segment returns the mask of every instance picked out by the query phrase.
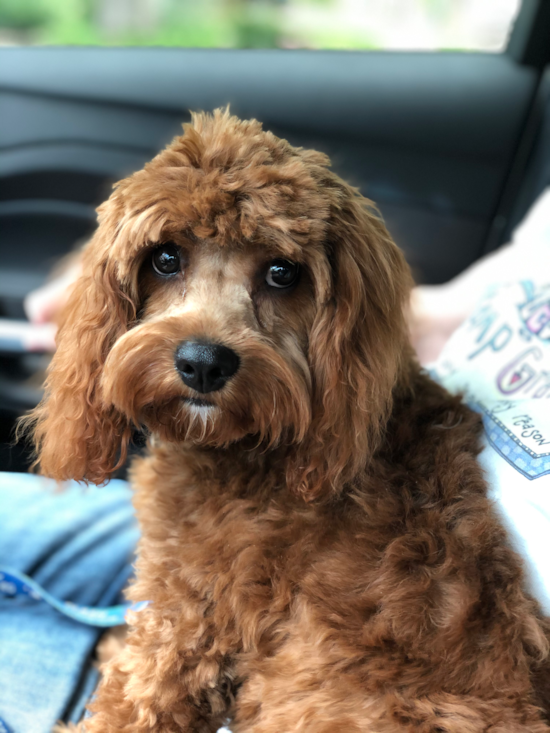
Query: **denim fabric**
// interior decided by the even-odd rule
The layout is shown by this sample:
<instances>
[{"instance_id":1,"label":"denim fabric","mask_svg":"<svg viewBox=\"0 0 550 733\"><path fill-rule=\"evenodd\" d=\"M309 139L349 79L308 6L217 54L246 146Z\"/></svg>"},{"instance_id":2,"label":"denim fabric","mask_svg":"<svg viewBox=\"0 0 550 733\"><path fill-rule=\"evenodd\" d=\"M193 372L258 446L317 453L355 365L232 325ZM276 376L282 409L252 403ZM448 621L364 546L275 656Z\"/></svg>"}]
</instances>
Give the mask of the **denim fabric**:
<instances>
[{"instance_id":1,"label":"denim fabric","mask_svg":"<svg viewBox=\"0 0 550 733\"><path fill-rule=\"evenodd\" d=\"M115 480L103 488L84 488L70 482L62 492L54 482L33 475L0 473L0 563L28 574L48 591L59 598L83 605L106 606L120 602L120 595L131 573L131 564L138 533L131 503L131 492L125 482ZM0 597L0 716L14 733L49 733L56 720L76 721L81 717L85 703L98 677L91 657L102 631L70 620L44 603L23 597L9 599Z\"/></svg>"}]
</instances>

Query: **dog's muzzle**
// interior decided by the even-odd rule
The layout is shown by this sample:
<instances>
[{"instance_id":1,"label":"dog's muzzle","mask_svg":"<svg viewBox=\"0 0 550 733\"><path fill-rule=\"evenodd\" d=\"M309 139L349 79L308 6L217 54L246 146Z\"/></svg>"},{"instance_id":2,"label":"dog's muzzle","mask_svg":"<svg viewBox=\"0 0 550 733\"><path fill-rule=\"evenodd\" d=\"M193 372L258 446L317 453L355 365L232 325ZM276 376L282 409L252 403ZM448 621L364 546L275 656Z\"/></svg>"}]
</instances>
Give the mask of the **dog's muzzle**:
<instances>
[{"instance_id":1,"label":"dog's muzzle","mask_svg":"<svg viewBox=\"0 0 550 733\"><path fill-rule=\"evenodd\" d=\"M220 390L225 384L238 370L240 363L240 358L234 351L224 345L205 342L191 341L185 341L179 345L175 355L175 365L183 382L189 387L202 394Z\"/></svg>"}]
</instances>

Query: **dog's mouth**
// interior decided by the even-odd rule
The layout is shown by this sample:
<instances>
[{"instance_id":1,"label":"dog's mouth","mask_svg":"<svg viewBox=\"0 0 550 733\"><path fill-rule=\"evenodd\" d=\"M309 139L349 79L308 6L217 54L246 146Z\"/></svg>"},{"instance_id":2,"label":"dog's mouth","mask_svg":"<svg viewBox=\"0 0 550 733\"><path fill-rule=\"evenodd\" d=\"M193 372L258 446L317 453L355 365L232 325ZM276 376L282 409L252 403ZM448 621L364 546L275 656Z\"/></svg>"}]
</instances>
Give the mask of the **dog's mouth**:
<instances>
[{"instance_id":1,"label":"dog's mouth","mask_svg":"<svg viewBox=\"0 0 550 733\"><path fill-rule=\"evenodd\" d=\"M211 402L207 400L199 398L189 397L183 397L183 401L187 404L192 405L198 407L214 407L215 405Z\"/></svg>"}]
</instances>

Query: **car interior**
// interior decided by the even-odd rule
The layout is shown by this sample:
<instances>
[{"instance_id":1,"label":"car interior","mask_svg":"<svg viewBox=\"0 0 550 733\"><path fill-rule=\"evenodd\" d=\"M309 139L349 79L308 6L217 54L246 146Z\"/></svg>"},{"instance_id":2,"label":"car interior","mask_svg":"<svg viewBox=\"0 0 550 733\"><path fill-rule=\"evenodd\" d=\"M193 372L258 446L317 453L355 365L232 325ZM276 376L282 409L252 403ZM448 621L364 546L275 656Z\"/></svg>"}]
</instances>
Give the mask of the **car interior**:
<instances>
[{"instance_id":1,"label":"car interior","mask_svg":"<svg viewBox=\"0 0 550 733\"><path fill-rule=\"evenodd\" d=\"M523 0L504 53L438 52L187 49L180 48L0 47L0 318L24 318L23 298L45 280L58 259L92 234L95 224L95 207L109 195L113 183L138 169L178 133L192 110L209 110L229 104L232 112L244 118L258 118L266 128L296 145L319 149L330 155L334 169L376 203L395 241L403 248L418 283L443 283L504 242L550 179L550 4L546 0ZM15 419L40 399L40 376L48 359L44 354L11 352L8 345L0 355L0 470L28 470L28 449L12 443Z\"/></svg>"}]
</instances>

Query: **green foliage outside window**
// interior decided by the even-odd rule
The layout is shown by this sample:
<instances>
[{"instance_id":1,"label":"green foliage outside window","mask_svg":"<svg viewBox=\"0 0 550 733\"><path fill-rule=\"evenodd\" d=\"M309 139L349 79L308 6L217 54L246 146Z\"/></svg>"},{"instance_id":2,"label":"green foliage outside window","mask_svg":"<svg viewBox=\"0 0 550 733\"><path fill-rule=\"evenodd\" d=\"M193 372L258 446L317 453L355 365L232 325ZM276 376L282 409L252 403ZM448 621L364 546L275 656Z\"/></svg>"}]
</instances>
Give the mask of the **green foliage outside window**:
<instances>
[{"instance_id":1,"label":"green foliage outside window","mask_svg":"<svg viewBox=\"0 0 550 733\"><path fill-rule=\"evenodd\" d=\"M0 0L0 44L147 45L232 48L332 48L348 49L413 48L417 42L419 48L475 48L497 50L505 43L507 31L520 0ZM471 28L473 32L472 40L468 35Z\"/></svg>"}]
</instances>

